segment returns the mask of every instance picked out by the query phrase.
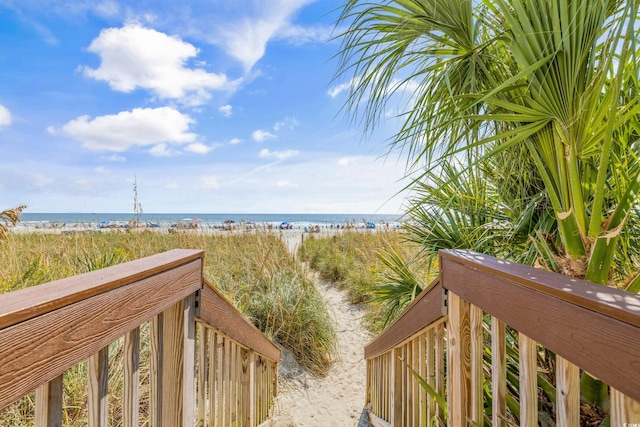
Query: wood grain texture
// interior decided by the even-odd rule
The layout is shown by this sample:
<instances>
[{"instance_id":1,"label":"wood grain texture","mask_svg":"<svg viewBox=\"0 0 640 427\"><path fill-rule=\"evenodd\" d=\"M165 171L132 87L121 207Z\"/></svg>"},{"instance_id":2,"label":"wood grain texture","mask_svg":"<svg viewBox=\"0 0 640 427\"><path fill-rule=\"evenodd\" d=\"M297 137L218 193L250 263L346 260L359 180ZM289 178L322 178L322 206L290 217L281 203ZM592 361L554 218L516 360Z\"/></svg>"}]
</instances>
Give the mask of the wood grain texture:
<instances>
[{"instance_id":1,"label":"wood grain texture","mask_svg":"<svg viewBox=\"0 0 640 427\"><path fill-rule=\"evenodd\" d=\"M62 427L63 399L63 376L61 375L37 388L35 397L36 401L35 416L35 427Z\"/></svg>"},{"instance_id":2,"label":"wood grain texture","mask_svg":"<svg viewBox=\"0 0 640 427\"><path fill-rule=\"evenodd\" d=\"M470 357L471 379L471 420L479 425L483 425L484 403L483 399L484 397L483 392L484 388L483 379L483 356L484 352L483 333L483 314L482 309L474 305L470 305Z\"/></svg>"},{"instance_id":3,"label":"wood grain texture","mask_svg":"<svg viewBox=\"0 0 640 427\"><path fill-rule=\"evenodd\" d=\"M204 427L205 423L206 409L207 369L208 363L208 336L207 329L201 324L197 324L197 333L198 337L197 346L197 355L198 353L197 364L198 379L197 384L197 412L196 427Z\"/></svg>"},{"instance_id":4,"label":"wood grain texture","mask_svg":"<svg viewBox=\"0 0 640 427\"><path fill-rule=\"evenodd\" d=\"M630 324L640 327L640 295L604 286L591 282L504 260L470 251L460 250L444 250L439 252L442 271L450 268L452 262L459 264L470 270L475 270L489 274L537 291L549 296L553 296L576 305Z\"/></svg>"},{"instance_id":5,"label":"wood grain texture","mask_svg":"<svg viewBox=\"0 0 640 427\"><path fill-rule=\"evenodd\" d=\"M163 312L163 349L162 358L163 362L162 377L162 425L174 427L183 426L184 382L184 359L185 331L184 318L185 304L183 300Z\"/></svg>"},{"instance_id":6,"label":"wood grain texture","mask_svg":"<svg viewBox=\"0 0 640 427\"><path fill-rule=\"evenodd\" d=\"M527 287L481 269L469 267L446 257L441 258L441 278L443 286L492 315L504 321L508 325L599 378L603 381L635 399L640 401L640 347L640 328L631 324L577 305L571 301ZM609 292L609 288L598 285L603 294ZM617 363L610 363L613 354Z\"/></svg>"},{"instance_id":7,"label":"wood grain texture","mask_svg":"<svg viewBox=\"0 0 640 427\"><path fill-rule=\"evenodd\" d=\"M538 407L537 384L537 353L535 341L523 334L519 332L519 372L520 410L520 427L538 427Z\"/></svg>"},{"instance_id":8,"label":"wood grain texture","mask_svg":"<svg viewBox=\"0 0 640 427\"><path fill-rule=\"evenodd\" d=\"M449 423L453 426L466 426L470 415L471 405L470 352L470 324L469 303L452 292L448 292L449 321L447 330L448 336L447 390Z\"/></svg>"},{"instance_id":9,"label":"wood grain texture","mask_svg":"<svg viewBox=\"0 0 640 427\"><path fill-rule=\"evenodd\" d=\"M578 367L560 356L556 356L556 427L574 427L580 425L580 371Z\"/></svg>"},{"instance_id":10,"label":"wood grain texture","mask_svg":"<svg viewBox=\"0 0 640 427\"><path fill-rule=\"evenodd\" d=\"M246 347L254 350L268 358L276 362L280 362L280 350L258 329L249 321L229 302L216 290L209 285L203 288L201 294L201 303L199 321L203 322L223 333Z\"/></svg>"},{"instance_id":11,"label":"wood grain texture","mask_svg":"<svg viewBox=\"0 0 640 427\"><path fill-rule=\"evenodd\" d=\"M505 323L496 317L491 317L491 347L492 351L491 364L492 400L492 426L497 427L507 427L506 409L506 400L507 396L506 389L506 328Z\"/></svg>"},{"instance_id":12,"label":"wood grain texture","mask_svg":"<svg viewBox=\"0 0 640 427\"><path fill-rule=\"evenodd\" d=\"M125 335L124 346L123 361L124 365L123 370L123 427L137 427L139 420L139 387L140 365L140 327L134 329Z\"/></svg>"},{"instance_id":13,"label":"wood grain texture","mask_svg":"<svg viewBox=\"0 0 640 427\"><path fill-rule=\"evenodd\" d=\"M391 397L391 406L390 423L392 427L402 427L402 377L404 369L402 369L402 363L401 358L402 356L400 348L392 350L391 369L391 385L390 383L391 391L390 395Z\"/></svg>"},{"instance_id":14,"label":"wood grain texture","mask_svg":"<svg viewBox=\"0 0 640 427\"><path fill-rule=\"evenodd\" d=\"M108 346L91 356L88 361L88 427L107 427L108 413Z\"/></svg>"},{"instance_id":15,"label":"wood grain texture","mask_svg":"<svg viewBox=\"0 0 640 427\"><path fill-rule=\"evenodd\" d=\"M611 405L611 426L624 426L627 424L640 424L640 402L634 400L611 387L610 391Z\"/></svg>"},{"instance_id":16,"label":"wood grain texture","mask_svg":"<svg viewBox=\"0 0 640 427\"><path fill-rule=\"evenodd\" d=\"M446 316L446 308L444 304L444 293L437 279L430 286L417 296L415 300L396 318L392 324L388 327L374 340L365 347L365 358L368 359L387 351L413 336L431 324L441 319Z\"/></svg>"},{"instance_id":17,"label":"wood grain texture","mask_svg":"<svg viewBox=\"0 0 640 427\"><path fill-rule=\"evenodd\" d=\"M201 261L200 258L156 275L112 290L0 330L0 409L33 390L39 385L56 377L72 366L86 359L119 337L142 324L174 303L199 289L201 284Z\"/></svg>"},{"instance_id":18,"label":"wood grain texture","mask_svg":"<svg viewBox=\"0 0 640 427\"><path fill-rule=\"evenodd\" d=\"M162 375L163 335L163 314L161 313L151 319L150 354L149 369L150 367L149 380L149 421L151 427L162 427Z\"/></svg>"},{"instance_id":19,"label":"wood grain texture","mask_svg":"<svg viewBox=\"0 0 640 427\"><path fill-rule=\"evenodd\" d=\"M183 420L182 425L186 427L190 427L195 425L196 406L195 367L195 326L196 294L193 293L184 299L183 321L184 331L183 337L184 341L183 348L184 348L183 361L183 397Z\"/></svg>"},{"instance_id":20,"label":"wood grain texture","mask_svg":"<svg viewBox=\"0 0 640 427\"><path fill-rule=\"evenodd\" d=\"M186 250L176 249L152 256L106 268L28 288L5 294L0 295L0 330L32 318L118 288L165 272L181 265L203 258L204 252L197 250Z\"/></svg>"}]
</instances>

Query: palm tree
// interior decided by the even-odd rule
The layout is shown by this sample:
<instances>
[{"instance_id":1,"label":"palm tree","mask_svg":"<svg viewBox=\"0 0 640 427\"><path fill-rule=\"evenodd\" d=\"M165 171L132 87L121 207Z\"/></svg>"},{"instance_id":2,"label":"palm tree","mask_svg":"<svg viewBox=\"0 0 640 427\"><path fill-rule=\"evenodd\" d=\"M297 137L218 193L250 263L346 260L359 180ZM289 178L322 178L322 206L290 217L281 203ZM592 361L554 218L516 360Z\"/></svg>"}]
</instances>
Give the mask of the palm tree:
<instances>
[{"instance_id":1,"label":"palm tree","mask_svg":"<svg viewBox=\"0 0 640 427\"><path fill-rule=\"evenodd\" d=\"M27 206L22 205L12 209L8 209L0 212L0 240L2 240L5 236L8 231L8 224L14 225L18 223L20 215Z\"/></svg>"},{"instance_id":2,"label":"palm tree","mask_svg":"<svg viewBox=\"0 0 640 427\"><path fill-rule=\"evenodd\" d=\"M640 9L635 0L578 1L574 0L388 0L379 4L348 0L338 24L348 26L342 37L338 77L351 77L352 87L346 106L350 113L363 119L366 129L372 129L384 116L385 108L404 87L411 86L414 92L402 116L404 123L390 147L405 150L411 170L421 170L415 183L418 187L431 182L433 174L442 174L444 162L463 158L461 172L493 157L525 153L536 174L525 193L549 204L553 225L543 220L544 230L530 230L539 257L553 261L544 265L564 273L594 281L637 288L640 276L628 267L634 256L628 243L630 226L638 222L635 207L640 186L640 168L637 160L640 130L638 84L636 18Z\"/></svg>"}]
</instances>

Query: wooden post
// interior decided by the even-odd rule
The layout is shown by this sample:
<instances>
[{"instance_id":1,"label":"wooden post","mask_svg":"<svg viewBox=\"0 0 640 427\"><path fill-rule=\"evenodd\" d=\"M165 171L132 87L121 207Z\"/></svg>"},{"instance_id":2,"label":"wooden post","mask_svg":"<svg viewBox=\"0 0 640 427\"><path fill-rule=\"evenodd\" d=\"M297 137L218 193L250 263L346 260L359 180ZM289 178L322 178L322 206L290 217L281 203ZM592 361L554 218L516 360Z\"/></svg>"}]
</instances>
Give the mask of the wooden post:
<instances>
[{"instance_id":1,"label":"wooden post","mask_svg":"<svg viewBox=\"0 0 640 427\"><path fill-rule=\"evenodd\" d=\"M491 333L492 337L491 341L492 349L492 393L493 397L492 402L492 426L497 427L506 427L507 423L506 412L506 340L505 323L494 316L491 317L492 329Z\"/></svg>"},{"instance_id":2,"label":"wooden post","mask_svg":"<svg viewBox=\"0 0 640 427\"><path fill-rule=\"evenodd\" d=\"M216 423L216 409L217 401L216 397L218 380L217 377L217 368L218 358L217 339L217 335L215 331L211 329L208 330L209 340L209 364L208 383L209 407L207 427L214 427Z\"/></svg>"},{"instance_id":3,"label":"wooden post","mask_svg":"<svg viewBox=\"0 0 640 427\"><path fill-rule=\"evenodd\" d=\"M123 359L123 427L137 427L139 419L139 379L140 365L139 361L140 337L140 327L134 329L125 335Z\"/></svg>"},{"instance_id":4,"label":"wooden post","mask_svg":"<svg viewBox=\"0 0 640 427\"><path fill-rule=\"evenodd\" d=\"M471 420L479 425L483 424L484 403L483 388L483 355L484 351L483 334L483 313L482 309L474 305L470 305L470 341L471 395Z\"/></svg>"},{"instance_id":5,"label":"wooden post","mask_svg":"<svg viewBox=\"0 0 640 427\"><path fill-rule=\"evenodd\" d=\"M184 347L183 370L183 384L184 382L183 405L184 409L183 416L183 426L190 427L195 424L196 399L195 376L195 318L196 300L195 293L184 299L183 323L184 325Z\"/></svg>"},{"instance_id":6,"label":"wooden post","mask_svg":"<svg viewBox=\"0 0 640 427\"><path fill-rule=\"evenodd\" d=\"M162 374L163 370L162 366L163 348L163 314L161 313L151 319L150 356L150 380L149 403L150 401L149 415L150 427L162 427Z\"/></svg>"},{"instance_id":7,"label":"wooden post","mask_svg":"<svg viewBox=\"0 0 640 427\"><path fill-rule=\"evenodd\" d=\"M88 359L88 380L89 384L88 391L88 427L107 427L108 413L108 346L96 353Z\"/></svg>"},{"instance_id":8,"label":"wooden post","mask_svg":"<svg viewBox=\"0 0 640 427\"><path fill-rule=\"evenodd\" d=\"M36 394L35 427L62 427L63 392L63 375L61 375L42 385L36 389Z\"/></svg>"},{"instance_id":9,"label":"wooden post","mask_svg":"<svg viewBox=\"0 0 640 427\"><path fill-rule=\"evenodd\" d=\"M162 404L162 425L167 426L182 426L187 427L194 424L194 411L195 391L194 387L195 365L194 330L195 326L194 313L195 298L192 294L184 300L164 311L163 338Z\"/></svg>"},{"instance_id":10,"label":"wooden post","mask_svg":"<svg viewBox=\"0 0 640 427\"><path fill-rule=\"evenodd\" d=\"M391 388L390 397L391 408L390 421L391 427L402 427L402 382L401 349L397 348L391 350L391 366L390 370L391 374L390 387Z\"/></svg>"},{"instance_id":11,"label":"wooden post","mask_svg":"<svg viewBox=\"0 0 640 427\"><path fill-rule=\"evenodd\" d=\"M524 334L519 333L519 372L520 394L520 427L538 427L538 414L537 377L537 359L536 342Z\"/></svg>"},{"instance_id":12,"label":"wooden post","mask_svg":"<svg viewBox=\"0 0 640 427\"><path fill-rule=\"evenodd\" d=\"M242 423L239 425L246 426L252 426L253 422L251 418L251 389L252 391L251 382L251 361L253 357L253 351L242 348L240 349L241 361L241 402L240 409Z\"/></svg>"},{"instance_id":13,"label":"wooden post","mask_svg":"<svg viewBox=\"0 0 640 427\"><path fill-rule=\"evenodd\" d=\"M198 348L198 372L197 395L197 427L203 427L205 424L205 419L207 379L207 368L208 364L207 355L208 357L207 346L208 336L207 329L202 323L197 324L198 338L199 343Z\"/></svg>"},{"instance_id":14,"label":"wooden post","mask_svg":"<svg viewBox=\"0 0 640 427\"><path fill-rule=\"evenodd\" d=\"M556 425L559 427L570 427L579 425L580 421L580 392L579 379L580 371L578 367L560 356L556 355L556 400L557 408Z\"/></svg>"},{"instance_id":15,"label":"wooden post","mask_svg":"<svg viewBox=\"0 0 640 427\"><path fill-rule=\"evenodd\" d=\"M615 389L611 386L610 390L611 404L611 426L640 425L640 402L634 400Z\"/></svg>"},{"instance_id":16,"label":"wooden post","mask_svg":"<svg viewBox=\"0 0 640 427\"><path fill-rule=\"evenodd\" d=\"M471 392L470 377L470 324L469 303L450 291L448 297L449 314L448 337L448 373L447 377L448 383L448 408L449 424L453 426L462 426L467 425L467 421L470 415Z\"/></svg>"}]
</instances>

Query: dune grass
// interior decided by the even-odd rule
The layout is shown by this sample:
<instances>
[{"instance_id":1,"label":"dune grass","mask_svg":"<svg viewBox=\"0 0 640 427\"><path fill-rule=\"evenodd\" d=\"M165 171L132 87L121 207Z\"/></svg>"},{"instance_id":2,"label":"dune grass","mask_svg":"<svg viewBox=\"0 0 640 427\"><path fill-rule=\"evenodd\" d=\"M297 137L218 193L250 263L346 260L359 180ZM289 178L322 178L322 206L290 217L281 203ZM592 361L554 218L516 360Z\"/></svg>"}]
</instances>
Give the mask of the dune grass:
<instances>
[{"instance_id":1,"label":"dune grass","mask_svg":"<svg viewBox=\"0 0 640 427\"><path fill-rule=\"evenodd\" d=\"M389 281L394 280L397 275L383 260L382 255L391 252L399 255L403 259L418 259L419 246L405 240L401 232L379 232L348 232L328 237L317 237L311 236L305 240L299 250L300 257L319 273L321 278L335 283L346 292L352 304L362 304L365 309L364 324L372 333L380 333L407 303L400 304L395 310L389 310L389 299L393 300L393 295L383 295L383 290L388 289ZM418 262L417 268L412 266L414 279L426 284L430 279L428 268Z\"/></svg>"},{"instance_id":2,"label":"dune grass","mask_svg":"<svg viewBox=\"0 0 640 427\"><path fill-rule=\"evenodd\" d=\"M132 260L177 248L205 250L203 276L239 308L241 312L268 336L281 345L291 350L301 364L317 374L325 374L333 358L336 345L336 336L323 299L276 235L266 233L249 233L226 235L209 235L193 233L133 232L51 234L10 234L0 244L0 294ZM86 362L75 366L65 374L65 395L64 424L72 426L86 425ZM110 346L110 425L120 425L120 412L122 343L116 342ZM33 425L33 395L28 397L0 412L0 426ZM141 365L141 420L145 419L144 409L148 402L148 372L143 359ZM148 326L143 326L141 333L142 358L147 352L149 337Z\"/></svg>"}]
</instances>

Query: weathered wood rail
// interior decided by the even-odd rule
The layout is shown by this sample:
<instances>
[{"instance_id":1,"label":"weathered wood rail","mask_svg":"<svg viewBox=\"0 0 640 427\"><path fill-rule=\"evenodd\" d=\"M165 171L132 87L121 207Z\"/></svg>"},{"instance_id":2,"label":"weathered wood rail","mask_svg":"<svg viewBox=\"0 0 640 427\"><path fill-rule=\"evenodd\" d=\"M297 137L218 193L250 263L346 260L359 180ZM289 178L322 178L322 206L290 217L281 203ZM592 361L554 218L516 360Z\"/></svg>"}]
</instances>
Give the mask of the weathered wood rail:
<instances>
[{"instance_id":1,"label":"weathered wood rail","mask_svg":"<svg viewBox=\"0 0 640 427\"><path fill-rule=\"evenodd\" d=\"M63 410L63 374L70 368L88 359L88 426L108 426L109 346L123 337L123 380L121 414L123 426L137 426L143 410L150 426L256 426L266 422L277 388L277 367L281 351L202 278L203 251L175 250L165 253L7 294L0 295L0 410L35 390L35 426L61 426ZM145 324L150 334L148 397L147 407L140 409L140 330Z\"/></svg>"},{"instance_id":2,"label":"weathered wood rail","mask_svg":"<svg viewBox=\"0 0 640 427\"><path fill-rule=\"evenodd\" d=\"M538 359L543 347L555 354L555 403L556 426L580 426L580 374L585 371L608 385L611 402L611 426L625 426L640 422L640 296L592 283L467 251L443 251L440 255L440 276L384 332L365 348L367 364L367 403L370 407L372 424L380 426L418 426L437 425L464 426L481 425L506 426L518 421L521 426L539 426ZM507 393L507 358L517 352L518 373L509 383L518 385L519 402ZM428 387L421 386L416 376L423 378ZM440 406L435 398L440 395Z\"/></svg>"}]
</instances>

